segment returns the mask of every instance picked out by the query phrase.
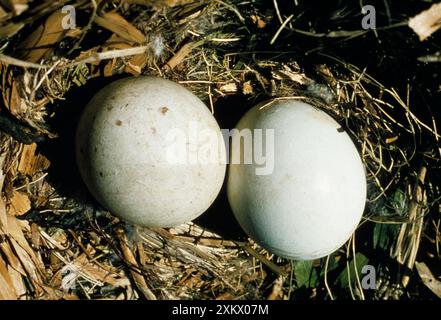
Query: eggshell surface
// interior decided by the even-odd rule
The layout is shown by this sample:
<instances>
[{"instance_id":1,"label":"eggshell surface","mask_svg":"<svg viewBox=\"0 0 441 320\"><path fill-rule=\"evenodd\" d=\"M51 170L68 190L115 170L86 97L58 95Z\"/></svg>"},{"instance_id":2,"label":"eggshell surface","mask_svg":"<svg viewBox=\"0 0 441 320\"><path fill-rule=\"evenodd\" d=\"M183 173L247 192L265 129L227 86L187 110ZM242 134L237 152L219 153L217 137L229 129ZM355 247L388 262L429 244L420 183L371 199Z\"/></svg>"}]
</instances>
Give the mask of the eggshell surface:
<instances>
[{"instance_id":1,"label":"eggshell surface","mask_svg":"<svg viewBox=\"0 0 441 320\"><path fill-rule=\"evenodd\" d=\"M136 78L127 78L115 81L100 90L92 99L83 112L78 126L76 138L76 154L79 171L90 192L107 209L125 220L135 224L153 227L169 227L193 220L207 209L218 195L224 179L225 171L225 146L222 140L207 139L202 142L198 133L204 131L216 134L222 139L219 127L211 113L201 100L179 84L160 78L143 76ZM208 160L199 161L201 145L212 156Z\"/></svg>"},{"instance_id":2,"label":"eggshell surface","mask_svg":"<svg viewBox=\"0 0 441 320\"><path fill-rule=\"evenodd\" d=\"M349 136L333 118L324 112L308 104L294 100L275 101L269 106L262 108L263 104L256 106L246 113L236 126L240 133L242 129L262 129L263 140L267 144L262 149L267 151L267 163L271 162L268 157L273 156L273 171L269 174L256 174L256 168L262 167L262 163L254 161L250 164L240 163L231 163L228 170L227 192L229 201L236 219L249 236L271 252L286 258L298 260L310 260L326 256L341 247L349 238L357 226L363 214L366 198L366 179L364 167L357 149ZM273 148L267 148L270 142L264 138L266 130L274 130ZM244 148L235 148L233 143L230 153L230 159L234 158L235 152L244 153ZM239 158L244 159L242 153Z\"/></svg>"}]
</instances>

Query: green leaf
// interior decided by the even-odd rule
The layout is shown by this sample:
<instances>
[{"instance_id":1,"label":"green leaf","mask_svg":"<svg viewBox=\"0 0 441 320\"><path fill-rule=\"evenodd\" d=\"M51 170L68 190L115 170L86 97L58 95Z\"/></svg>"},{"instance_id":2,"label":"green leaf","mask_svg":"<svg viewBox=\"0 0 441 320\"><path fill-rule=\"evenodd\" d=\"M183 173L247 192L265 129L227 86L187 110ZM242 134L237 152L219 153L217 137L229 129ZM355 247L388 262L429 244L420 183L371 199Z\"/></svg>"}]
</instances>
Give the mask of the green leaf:
<instances>
[{"instance_id":1,"label":"green leaf","mask_svg":"<svg viewBox=\"0 0 441 320\"><path fill-rule=\"evenodd\" d=\"M394 213L399 215L403 215L406 211L407 205L407 199L406 195L401 189L397 189L393 194L391 198L391 205Z\"/></svg>"},{"instance_id":2,"label":"green leaf","mask_svg":"<svg viewBox=\"0 0 441 320\"><path fill-rule=\"evenodd\" d=\"M391 224L380 224L380 223L375 225L373 233L373 249L380 249L386 252L388 252L390 248L393 244L399 231L399 225Z\"/></svg>"},{"instance_id":3,"label":"green leaf","mask_svg":"<svg viewBox=\"0 0 441 320\"><path fill-rule=\"evenodd\" d=\"M361 281L362 276L361 273L362 267L369 263L369 261L367 257L360 253L356 253L355 257L356 258L351 260L351 261L340 274L337 278L336 280L336 284L340 286L341 288L345 288L349 287L349 283L351 283L351 285L354 285L356 280L356 271ZM350 282L349 279L348 270L349 269L350 278ZM357 269L355 271L355 264L357 265Z\"/></svg>"},{"instance_id":4,"label":"green leaf","mask_svg":"<svg viewBox=\"0 0 441 320\"><path fill-rule=\"evenodd\" d=\"M317 271L316 270L313 266L313 262L311 261L296 261L294 267L294 272L297 283L297 287L299 288L304 286L307 288L314 287L317 285L318 279Z\"/></svg>"}]
</instances>

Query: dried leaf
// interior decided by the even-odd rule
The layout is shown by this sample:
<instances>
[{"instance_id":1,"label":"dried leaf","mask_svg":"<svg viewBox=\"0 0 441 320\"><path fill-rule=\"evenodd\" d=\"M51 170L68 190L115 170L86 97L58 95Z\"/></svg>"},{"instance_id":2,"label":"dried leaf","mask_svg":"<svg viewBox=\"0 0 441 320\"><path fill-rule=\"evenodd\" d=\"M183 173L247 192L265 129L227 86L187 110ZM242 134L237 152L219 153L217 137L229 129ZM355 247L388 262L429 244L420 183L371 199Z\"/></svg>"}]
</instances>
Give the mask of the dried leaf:
<instances>
[{"instance_id":1,"label":"dried leaf","mask_svg":"<svg viewBox=\"0 0 441 320\"><path fill-rule=\"evenodd\" d=\"M121 38L130 42L140 44L146 42L145 35L130 23L117 13L113 12L109 12L101 16L96 16L95 22L102 27L108 30L113 32Z\"/></svg>"},{"instance_id":2,"label":"dried leaf","mask_svg":"<svg viewBox=\"0 0 441 320\"><path fill-rule=\"evenodd\" d=\"M426 287L427 287L439 298L441 298L441 281L435 278L435 277L427 266L424 262L416 262L415 266L416 266L417 271Z\"/></svg>"},{"instance_id":3,"label":"dried leaf","mask_svg":"<svg viewBox=\"0 0 441 320\"><path fill-rule=\"evenodd\" d=\"M75 264L80 270L88 275L92 278L104 283L107 283L113 286L120 286L127 285L131 282L126 278L122 280L115 278L113 273L104 269L95 263L89 262L86 255L82 254L75 260Z\"/></svg>"},{"instance_id":4,"label":"dried leaf","mask_svg":"<svg viewBox=\"0 0 441 320\"><path fill-rule=\"evenodd\" d=\"M14 288L12 279L11 278L8 272L7 266L6 265L1 256L0 257L0 299L9 299L7 300L17 299L17 295Z\"/></svg>"},{"instance_id":5,"label":"dried leaf","mask_svg":"<svg viewBox=\"0 0 441 320\"><path fill-rule=\"evenodd\" d=\"M437 3L432 5L428 10L423 11L409 20L409 27L413 29L413 31L419 36L420 42L426 39L436 31L441 28L441 3Z\"/></svg>"},{"instance_id":6,"label":"dried leaf","mask_svg":"<svg viewBox=\"0 0 441 320\"><path fill-rule=\"evenodd\" d=\"M13 191L13 194L11 199L10 200L9 210L9 214L17 216L21 216L27 212L31 209L31 203L28 195L25 193L17 191Z\"/></svg>"},{"instance_id":7,"label":"dried leaf","mask_svg":"<svg viewBox=\"0 0 441 320\"><path fill-rule=\"evenodd\" d=\"M24 276L26 276L26 272L20 262L20 261L12 250L8 242L4 242L0 244L0 248L6 258L9 265Z\"/></svg>"},{"instance_id":8,"label":"dried leaf","mask_svg":"<svg viewBox=\"0 0 441 320\"><path fill-rule=\"evenodd\" d=\"M251 19L254 24L260 29L264 28L266 25L266 24L265 20L264 20L257 15L251 15Z\"/></svg>"},{"instance_id":9,"label":"dried leaf","mask_svg":"<svg viewBox=\"0 0 441 320\"><path fill-rule=\"evenodd\" d=\"M19 220L13 216L8 216L8 232L11 237L10 240L21 262L24 263L23 259L26 260L27 265L23 265L26 271L29 272L31 271L25 267L33 265L31 269L40 271L42 274L45 270L44 265L41 260L38 259L34 251L30 246L23 233L23 230L30 230L30 228L27 221ZM18 253L27 253L21 255ZM30 260L30 262L27 261Z\"/></svg>"},{"instance_id":10,"label":"dried leaf","mask_svg":"<svg viewBox=\"0 0 441 320\"><path fill-rule=\"evenodd\" d=\"M8 221L6 209L6 206L4 202L0 191L0 233L0 234L4 234L7 232L8 228ZM0 189L2 191L4 182L5 176L2 169L6 154L4 153L0 155Z\"/></svg>"},{"instance_id":11,"label":"dried leaf","mask_svg":"<svg viewBox=\"0 0 441 320\"><path fill-rule=\"evenodd\" d=\"M36 283L42 283L35 264L32 260L28 253L13 239L9 239L17 255L20 260L30 279L32 280Z\"/></svg>"},{"instance_id":12,"label":"dried leaf","mask_svg":"<svg viewBox=\"0 0 441 320\"><path fill-rule=\"evenodd\" d=\"M23 41L19 46L20 50L25 50L25 54L21 58L27 61L36 63L50 56L53 50L53 46L60 42L64 37L67 31L63 26L62 22L65 16L65 15L61 10L57 10L48 17L46 21L42 24Z\"/></svg>"},{"instance_id":13,"label":"dried leaf","mask_svg":"<svg viewBox=\"0 0 441 320\"><path fill-rule=\"evenodd\" d=\"M19 172L26 174L31 176L38 172L46 170L50 166L50 162L47 158L40 154L36 153L37 146L34 142L34 144L26 145L23 148L18 169Z\"/></svg>"},{"instance_id":14,"label":"dried leaf","mask_svg":"<svg viewBox=\"0 0 441 320\"><path fill-rule=\"evenodd\" d=\"M0 235L6 233L8 229L8 220L7 215L6 206L0 194Z\"/></svg>"},{"instance_id":15,"label":"dried leaf","mask_svg":"<svg viewBox=\"0 0 441 320\"><path fill-rule=\"evenodd\" d=\"M27 293L27 290L23 281L23 278L22 274L10 266L8 266L8 271L13 284L13 286L15 289L16 294L19 299L24 299Z\"/></svg>"}]
</instances>

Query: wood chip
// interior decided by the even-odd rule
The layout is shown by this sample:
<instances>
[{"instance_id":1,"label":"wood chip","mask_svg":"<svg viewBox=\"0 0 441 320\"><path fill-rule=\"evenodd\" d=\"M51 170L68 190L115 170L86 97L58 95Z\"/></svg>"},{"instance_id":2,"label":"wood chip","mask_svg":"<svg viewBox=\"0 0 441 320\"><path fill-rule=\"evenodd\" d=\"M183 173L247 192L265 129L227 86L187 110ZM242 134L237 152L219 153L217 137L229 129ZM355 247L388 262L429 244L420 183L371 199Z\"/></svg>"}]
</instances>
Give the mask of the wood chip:
<instances>
[{"instance_id":1,"label":"wood chip","mask_svg":"<svg viewBox=\"0 0 441 320\"><path fill-rule=\"evenodd\" d=\"M27 294L27 290L23 280L23 275L19 272L10 266L8 266L8 272L12 281L13 285L14 288L18 299L25 299Z\"/></svg>"},{"instance_id":2,"label":"wood chip","mask_svg":"<svg viewBox=\"0 0 441 320\"><path fill-rule=\"evenodd\" d=\"M37 250L40 248L41 243L41 239L40 234L39 227L36 223L32 223L31 226L31 239L32 247Z\"/></svg>"},{"instance_id":3,"label":"wood chip","mask_svg":"<svg viewBox=\"0 0 441 320\"><path fill-rule=\"evenodd\" d=\"M41 284L42 282L39 274L34 262L27 252L13 239L9 239L13 247L14 251L15 251L29 278L31 280L36 284Z\"/></svg>"},{"instance_id":4,"label":"wood chip","mask_svg":"<svg viewBox=\"0 0 441 320\"><path fill-rule=\"evenodd\" d=\"M4 104L13 115L16 115L24 112L27 108L26 103L21 97L20 92L18 87L19 83L17 78L17 74L9 69L6 65L2 65L2 85L4 89L2 93L3 99ZM0 58L5 58L2 55Z\"/></svg>"},{"instance_id":5,"label":"wood chip","mask_svg":"<svg viewBox=\"0 0 441 320\"><path fill-rule=\"evenodd\" d=\"M413 29L413 31L419 36L420 42L426 39L439 29L441 28L441 3L437 3L432 5L428 10L423 11L409 20L409 27Z\"/></svg>"},{"instance_id":6,"label":"wood chip","mask_svg":"<svg viewBox=\"0 0 441 320\"><path fill-rule=\"evenodd\" d=\"M9 211L8 209L9 214L17 216L20 216L28 212L31 208L31 203L28 195L25 193L18 191L13 191L13 194L11 200L10 198Z\"/></svg>"},{"instance_id":7,"label":"wood chip","mask_svg":"<svg viewBox=\"0 0 441 320\"><path fill-rule=\"evenodd\" d=\"M0 191L0 235L5 234L7 234L6 233L8 229L8 220L6 208L6 204L4 202ZM3 187L5 176L2 169L5 158L5 154L1 154L0 157L0 190L3 190Z\"/></svg>"},{"instance_id":8,"label":"wood chip","mask_svg":"<svg viewBox=\"0 0 441 320\"><path fill-rule=\"evenodd\" d=\"M23 230L27 230L30 231L29 223L24 220L18 220L16 217L8 215L8 233L10 236L10 241L18 257L23 264L24 268L29 273L31 270L35 279L39 278L39 274L44 274L45 268L43 262L37 256L34 251L29 244L23 233Z\"/></svg>"},{"instance_id":9,"label":"wood chip","mask_svg":"<svg viewBox=\"0 0 441 320\"><path fill-rule=\"evenodd\" d=\"M182 46L174 56L165 64L164 69L172 70L178 65L196 48L200 45L200 43L192 42L191 42Z\"/></svg>"},{"instance_id":10,"label":"wood chip","mask_svg":"<svg viewBox=\"0 0 441 320\"><path fill-rule=\"evenodd\" d=\"M280 276L274 281L274 284L272 290L267 299L268 300L279 300L281 299L283 295L283 291L282 290L284 281L284 277Z\"/></svg>"},{"instance_id":11,"label":"wood chip","mask_svg":"<svg viewBox=\"0 0 441 320\"><path fill-rule=\"evenodd\" d=\"M78 258L79 260L75 262L80 266L82 271L87 274L91 277L101 282L109 284L115 287L121 287L130 285L130 282L128 278L116 278L114 273L103 268L97 264L88 261L87 256L84 254Z\"/></svg>"},{"instance_id":12,"label":"wood chip","mask_svg":"<svg viewBox=\"0 0 441 320\"><path fill-rule=\"evenodd\" d=\"M217 300L233 300L235 297L229 292L225 292L223 293L214 299Z\"/></svg>"},{"instance_id":13,"label":"wood chip","mask_svg":"<svg viewBox=\"0 0 441 320\"><path fill-rule=\"evenodd\" d=\"M0 255L0 299L15 300L17 299L17 295L14 288L13 282L8 271L8 269L5 262L4 261Z\"/></svg>"},{"instance_id":14,"label":"wood chip","mask_svg":"<svg viewBox=\"0 0 441 320\"><path fill-rule=\"evenodd\" d=\"M124 67L124 71L133 75L137 76L141 74L142 70L147 64L148 60L148 55L146 50L140 54L135 55L128 57L128 60ZM104 50L127 49L132 48L132 46L126 43L124 39L114 34L105 42L108 47ZM116 59L112 59L105 65L104 70L104 76L110 76L114 75L114 71L117 65Z\"/></svg>"},{"instance_id":15,"label":"wood chip","mask_svg":"<svg viewBox=\"0 0 441 320\"><path fill-rule=\"evenodd\" d=\"M0 195L0 235L4 234L7 232L8 228L8 222L7 215L6 206L3 200Z\"/></svg>"},{"instance_id":16,"label":"wood chip","mask_svg":"<svg viewBox=\"0 0 441 320\"><path fill-rule=\"evenodd\" d=\"M36 152L37 146L34 142L34 144L26 145L23 148L18 169L18 171L24 174L31 176L38 172L46 170L51 165L48 159L42 155Z\"/></svg>"},{"instance_id":17,"label":"wood chip","mask_svg":"<svg viewBox=\"0 0 441 320\"><path fill-rule=\"evenodd\" d=\"M24 276L26 276L26 272L21 264L19 259L17 257L13 251L8 242L4 242L0 244L0 250L6 258L6 261L9 265L11 267Z\"/></svg>"}]
</instances>

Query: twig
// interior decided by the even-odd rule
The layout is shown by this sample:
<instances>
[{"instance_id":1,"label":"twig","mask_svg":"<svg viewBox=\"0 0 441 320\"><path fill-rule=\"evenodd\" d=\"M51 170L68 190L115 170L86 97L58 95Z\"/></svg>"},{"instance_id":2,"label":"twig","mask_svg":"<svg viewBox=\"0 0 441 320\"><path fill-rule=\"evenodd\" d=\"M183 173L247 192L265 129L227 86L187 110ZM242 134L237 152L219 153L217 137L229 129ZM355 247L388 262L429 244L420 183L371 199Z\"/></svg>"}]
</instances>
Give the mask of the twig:
<instances>
[{"instance_id":1,"label":"twig","mask_svg":"<svg viewBox=\"0 0 441 320\"><path fill-rule=\"evenodd\" d=\"M0 53L0 61L1 61L8 65L16 66L25 68L40 69L46 69L51 67L47 65L33 63L25 61Z\"/></svg>"},{"instance_id":2,"label":"twig","mask_svg":"<svg viewBox=\"0 0 441 320\"><path fill-rule=\"evenodd\" d=\"M252 248L246 243L238 241L235 241L238 246L239 246L246 251L251 255L262 263L264 264L276 273L280 275L285 277L288 275L287 272L275 264L271 261L267 259L261 254Z\"/></svg>"},{"instance_id":3,"label":"twig","mask_svg":"<svg viewBox=\"0 0 441 320\"><path fill-rule=\"evenodd\" d=\"M328 272L328 267L330 256L329 254L326 259L325 266L324 282L325 284L326 289L332 301L334 298L331 290L328 284L327 274Z\"/></svg>"},{"instance_id":4,"label":"twig","mask_svg":"<svg viewBox=\"0 0 441 320\"><path fill-rule=\"evenodd\" d=\"M95 53L89 57L83 59L72 63L67 66L72 67L77 66L81 64L92 63L100 62L100 61L123 57L136 55L145 53L148 49L148 46L140 46L136 47L130 48L125 49L111 50L103 52Z\"/></svg>"},{"instance_id":5,"label":"twig","mask_svg":"<svg viewBox=\"0 0 441 320\"><path fill-rule=\"evenodd\" d=\"M291 20L294 16L295 15L290 15L282 24L277 31L273 37L270 42L270 45L273 45L282 31Z\"/></svg>"},{"instance_id":6,"label":"twig","mask_svg":"<svg viewBox=\"0 0 441 320\"><path fill-rule=\"evenodd\" d=\"M365 298L362 285L361 286L360 278L358 272L357 261L356 257L355 238L355 231L352 236L352 250L354 265L354 271L356 279L356 281L360 291L360 295L362 300L365 300Z\"/></svg>"},{"instance_id":7,"label":"twig","mask_svg":"<svg viewBox=\"0 0 441 320\"><path fill-rule=\"evenodd\" d=\"M280 23L283 25L283 21L278 5L277 0L273 0L274 7L276 11L276 14L278 18Z\"/></svg>"},{"instance_id":8,"label":"twig","mask_svg":"<svg viewBox=\"0 0 441 320\"><path fill-rule=\"evenodd\" d=\"M244 22L245 20L245 19L240 13L237 8L236 8L233 6L232 5L220 0L214 0L217 2L223 5L235 13L241 22Z\"/></svg>"}]
</instances>

